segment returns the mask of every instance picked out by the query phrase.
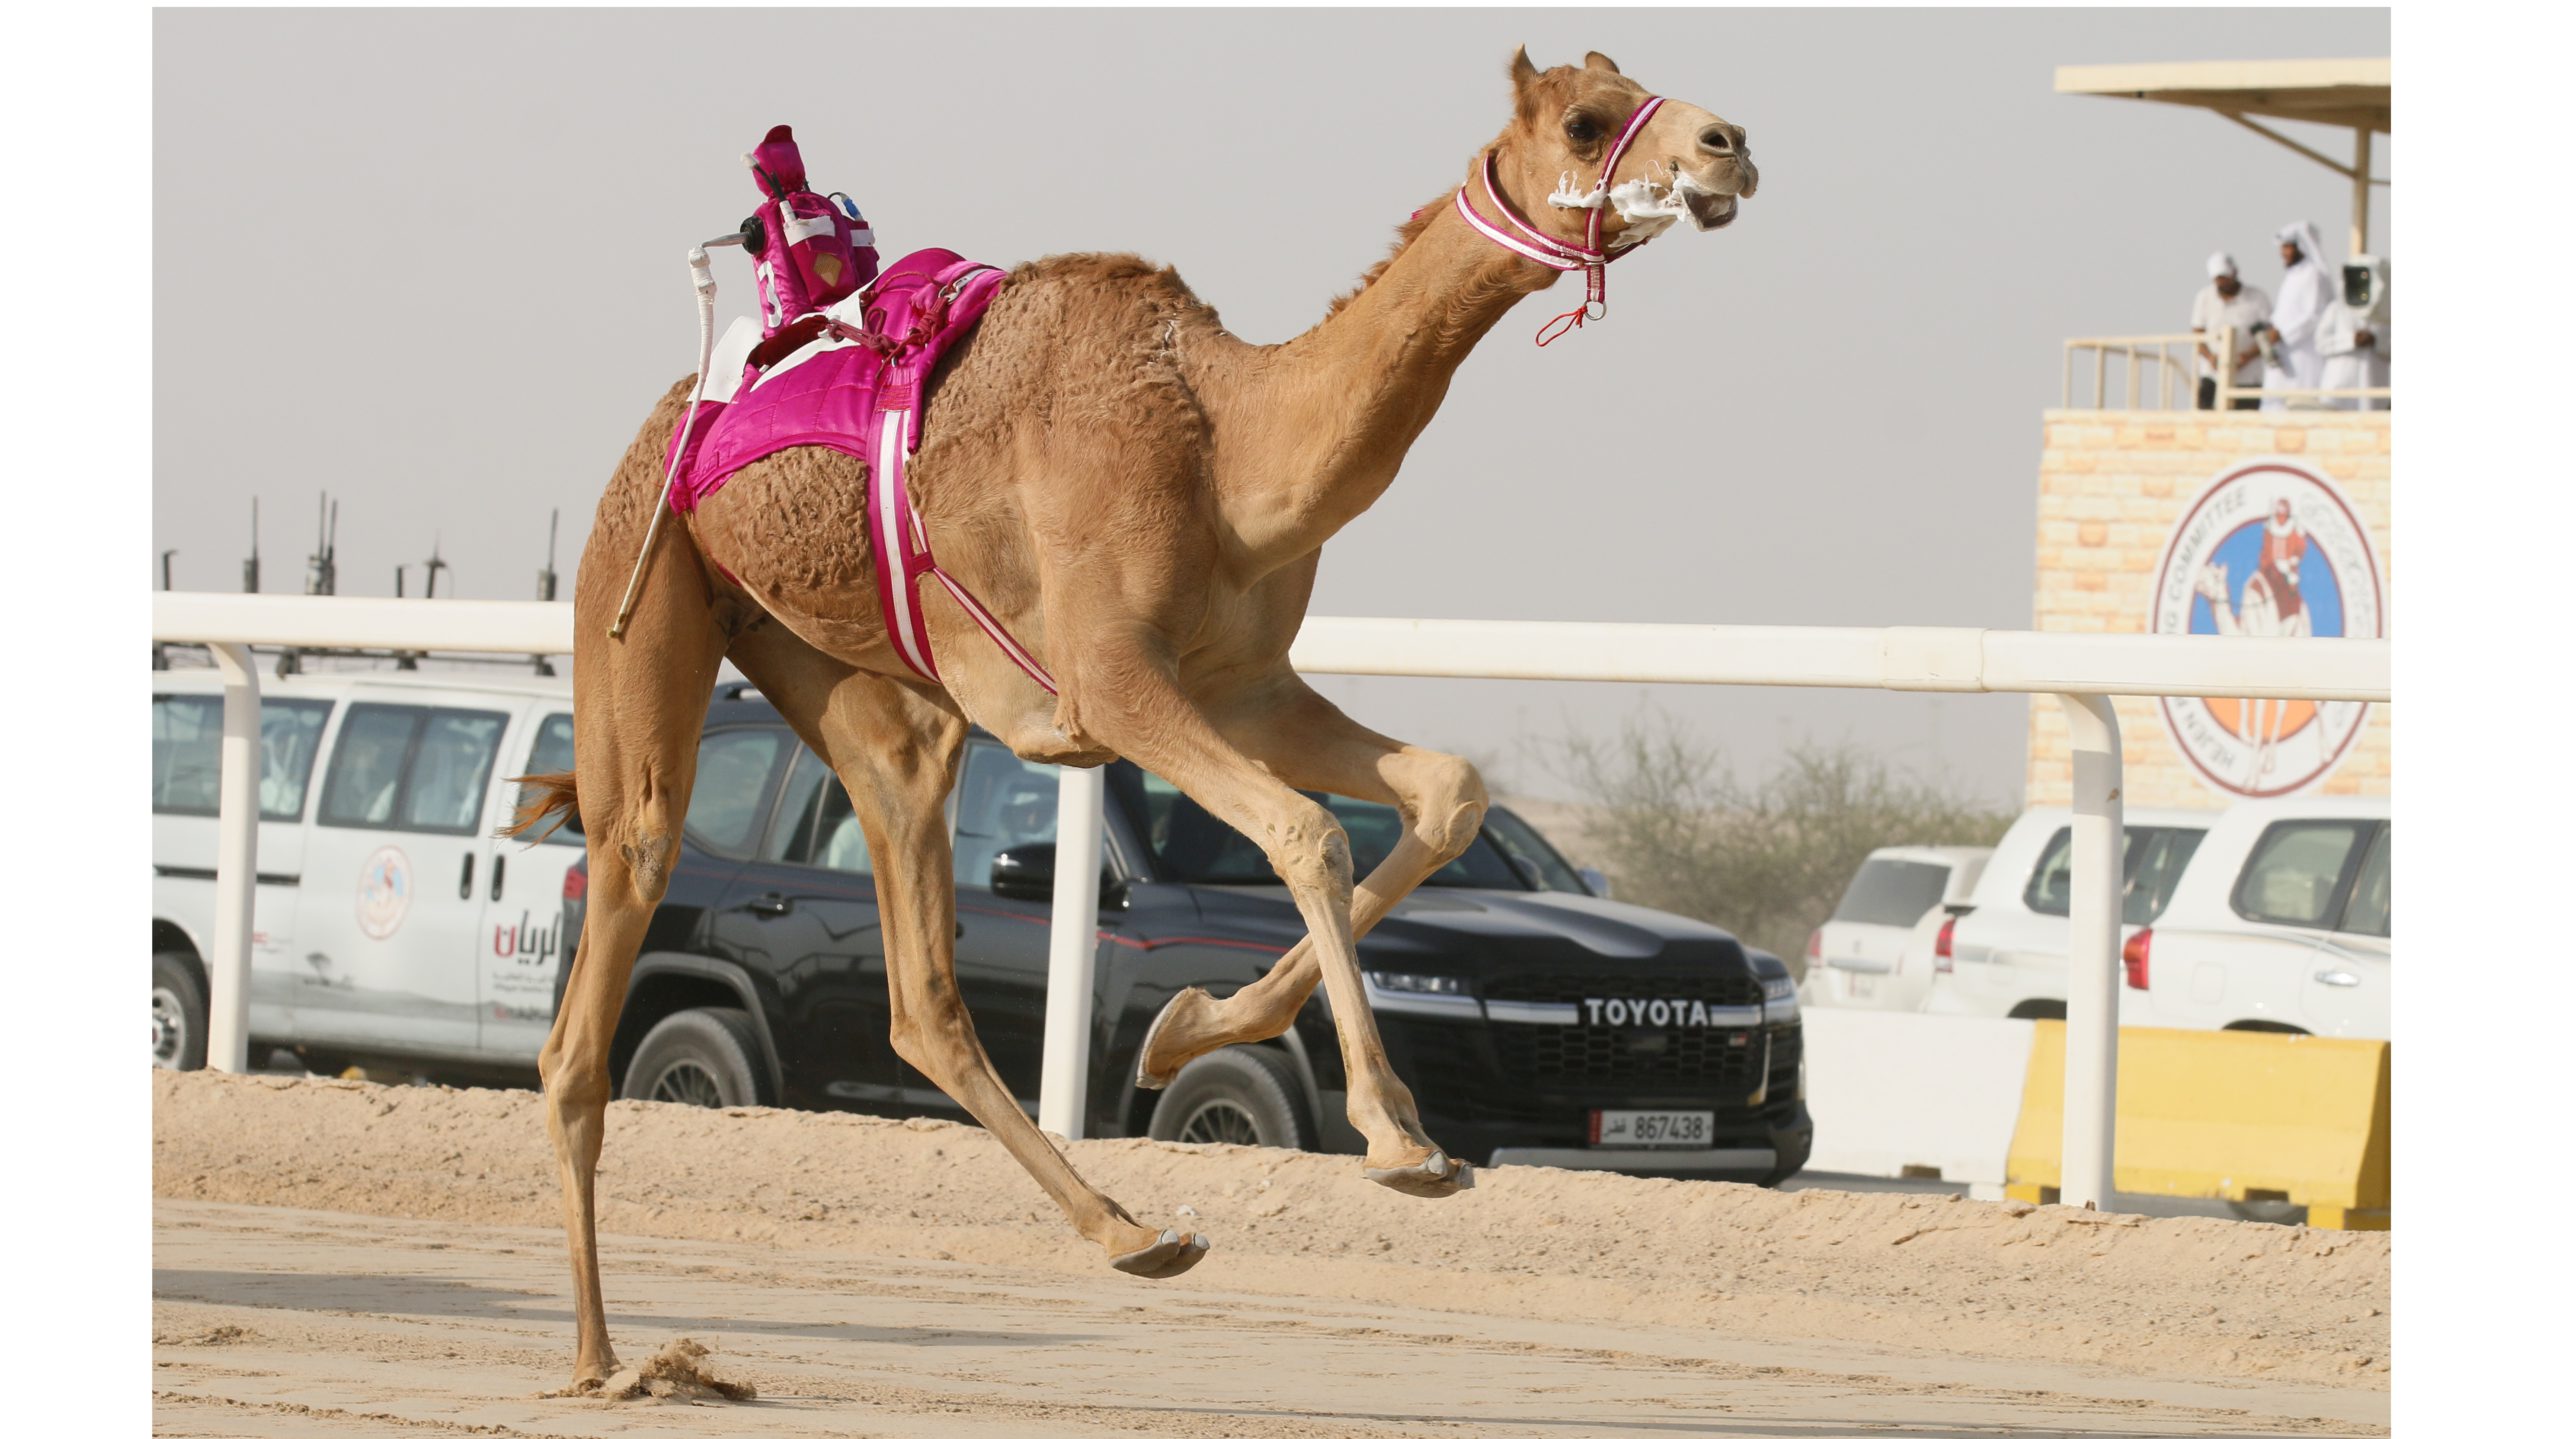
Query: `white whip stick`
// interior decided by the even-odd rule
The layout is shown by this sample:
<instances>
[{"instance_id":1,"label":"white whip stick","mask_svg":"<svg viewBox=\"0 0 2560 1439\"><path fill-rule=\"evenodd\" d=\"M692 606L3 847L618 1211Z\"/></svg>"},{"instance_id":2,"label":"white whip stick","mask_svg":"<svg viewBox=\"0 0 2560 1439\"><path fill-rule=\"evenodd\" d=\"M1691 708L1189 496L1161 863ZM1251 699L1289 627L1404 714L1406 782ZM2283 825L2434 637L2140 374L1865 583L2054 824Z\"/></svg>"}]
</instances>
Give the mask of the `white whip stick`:
<instances>
[{"instance_id":1,"label":"white whip stick","mask_svg":"<svg viewBox=\"0 0 2560 1439\"><path fill-rule=\"evenodd\" d=\"M708 381L708 369L714 346L714 299L717 292L706 247L742 243L742 236L732 234L690 249L688 260L697 301L701 334L696 386L687 409L640 552L608 634L610 638L621 639L636 601L641 581L670 507L673 475L685 456L690 430Z\"/></svg>"}]
</instances>

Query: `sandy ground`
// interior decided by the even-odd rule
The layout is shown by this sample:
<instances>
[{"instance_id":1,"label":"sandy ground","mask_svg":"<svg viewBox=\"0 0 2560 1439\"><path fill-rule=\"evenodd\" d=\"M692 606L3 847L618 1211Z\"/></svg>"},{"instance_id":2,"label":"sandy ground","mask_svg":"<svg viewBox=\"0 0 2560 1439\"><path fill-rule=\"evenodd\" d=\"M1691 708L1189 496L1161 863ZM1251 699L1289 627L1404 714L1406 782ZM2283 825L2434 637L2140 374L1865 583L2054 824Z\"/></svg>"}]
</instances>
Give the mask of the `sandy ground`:
<instances>
[{"instance_id":1,"label":"sandy ground","mask_svg":"<svg viewBox=\"0 0 2560 1439\"><path fill-rule=\"evenodd\" d=\"M1523 1169L1488 1172L1475 1192L1434 1203L1363 1183L1350 1158L1108 1140L1070 1147L1078 1168L1145 1218L1201 1227L1217 1246L1192 1275L1155 1284L1110 1274L993 1142L966 1126L777 1112L615 1105L602 1178L606 1290L622 1358L636 1361L679 1337L701 1341L714 1373L755 1385L755 1401L612 1403L536 1397L566 1381L571 1330L550 1155L536 1095L259 1077L155 1075L155 1427L167 1435L394 1434L1369 1435L1418 1429L1456 1435L2239 1434L2384 1432L2389 1411L2389 1238L2190 1219L2152 1220L1914 1196L1800 1192Z\"/></svg>"}]
</instances>

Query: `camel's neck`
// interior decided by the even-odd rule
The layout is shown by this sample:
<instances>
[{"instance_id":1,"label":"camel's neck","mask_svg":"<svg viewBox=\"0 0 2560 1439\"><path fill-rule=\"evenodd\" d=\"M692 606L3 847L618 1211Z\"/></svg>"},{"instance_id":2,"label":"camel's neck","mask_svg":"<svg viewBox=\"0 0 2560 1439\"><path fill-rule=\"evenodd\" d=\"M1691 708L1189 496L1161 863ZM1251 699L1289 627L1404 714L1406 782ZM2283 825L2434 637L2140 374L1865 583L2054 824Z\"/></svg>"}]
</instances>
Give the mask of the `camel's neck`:
<instances>
[{"instance_id":1,"label":"camel's neck","mask_svg":"<svg viewBox=\"0 0 2560 1439\"><path fill-rule=\"evenodd\" d=\"M1409 448L1436 412L1460 363L1498 320L1524 297L1555 283L1559 274L1515 255L1473 230L1450 202L1407 242L1377 278L1335 313L1296 340L1205 369L1194 381L1217 432L1217 492L1230 535L1256 571L1266 572L1314 550L1377 499L1394 477ZM1480 212L1491 213L1478 181L1470 178L1468 195ZM1579 297L1580 279L1567 279Z\"/></svg>"}]
</instances>

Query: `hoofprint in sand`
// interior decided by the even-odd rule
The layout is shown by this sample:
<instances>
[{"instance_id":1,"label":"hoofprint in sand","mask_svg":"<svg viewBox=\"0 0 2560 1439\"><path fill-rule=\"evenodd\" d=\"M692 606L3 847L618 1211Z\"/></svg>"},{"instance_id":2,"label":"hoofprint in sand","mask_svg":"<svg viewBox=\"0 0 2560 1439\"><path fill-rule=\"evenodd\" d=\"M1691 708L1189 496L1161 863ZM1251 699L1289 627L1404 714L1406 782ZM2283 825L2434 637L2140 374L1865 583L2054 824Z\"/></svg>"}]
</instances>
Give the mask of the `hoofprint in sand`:
<instances>
[{"instance_id":1,"label":"hoofprint in sand","mask_svg":"<svg viewBox=\"0 0 2560 1439\"><path fill-rule=\"evenodd\" d=\"M1796 1433L1808 1422L2142 1433L2371 1432L2388 1422L2390 1237L1874 1194L1772 1193L1742 1186L1523 1169L1487 1171L1469 1208L1403 1203L1328 1156L1129 1140L1070 1144L1072 1161L1125 1191L1222 1226L1221 1269L1148 1289L1126 1286L1085 1247L1060 1245L1043 1196L982 1131L940 1122L615 1103L599 1208L635 1359L691 1338L712 1374L756 1387L753 1403L548 1399L568 1323L550 1150L533 1093L388 1087L334 1080L155 1074L155 1382L162 1433L295 1435L487 1424L500 1433L1383 1433L1424 1414L1465 1433L1622 1433L1626 1424L1709 1424L1722 1434Z\"/></svg>"}]
</instances>

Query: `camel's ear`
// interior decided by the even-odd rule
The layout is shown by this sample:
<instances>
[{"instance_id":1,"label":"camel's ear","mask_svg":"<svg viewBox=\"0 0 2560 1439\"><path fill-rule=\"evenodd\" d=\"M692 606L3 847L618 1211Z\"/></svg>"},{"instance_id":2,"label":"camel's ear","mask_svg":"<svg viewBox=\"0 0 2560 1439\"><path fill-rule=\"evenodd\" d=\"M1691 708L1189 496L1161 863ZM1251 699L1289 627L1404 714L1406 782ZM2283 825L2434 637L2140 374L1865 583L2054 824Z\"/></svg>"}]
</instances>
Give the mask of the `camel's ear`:
<instances>
[{"instance_id":1,"label":"camel's ear","mask_svg":"<svg viewBox=\"0 0 2560 1439\"><path fill-rule=\"evenodd\" d=\"M1540 72L1527 55L1524 44L1516 49L1509 68L1514 91L1516 112L1523 114L1528 112L1531 85L1539 76Z\"/></svg>"},{"instance_id":2,"label":"camel's ear","mask_svg":"<svg viewBox=\"0 0 2560 1439\"><path fill-rule=\"evenodd\" d=\"M1584 63L1585 68L1595 70L1614 75L1622 73L1612 60L1599 51L1587 52Z\"/></svg>"}]
</instances>

